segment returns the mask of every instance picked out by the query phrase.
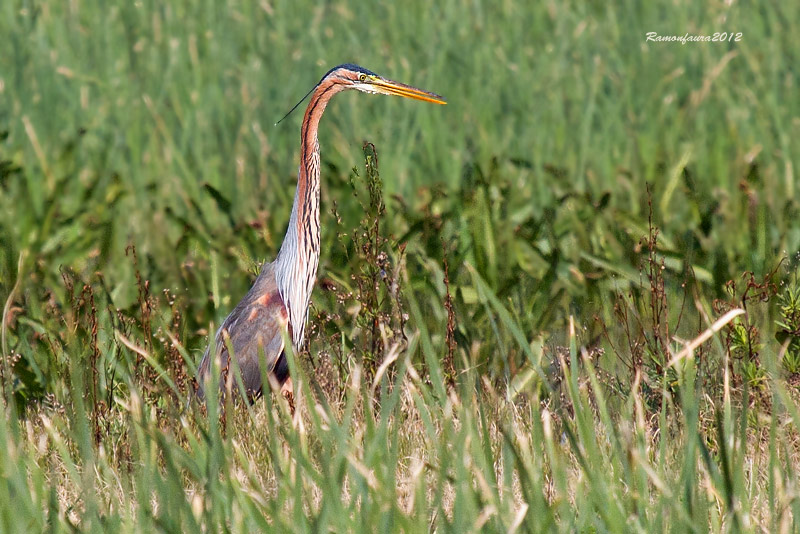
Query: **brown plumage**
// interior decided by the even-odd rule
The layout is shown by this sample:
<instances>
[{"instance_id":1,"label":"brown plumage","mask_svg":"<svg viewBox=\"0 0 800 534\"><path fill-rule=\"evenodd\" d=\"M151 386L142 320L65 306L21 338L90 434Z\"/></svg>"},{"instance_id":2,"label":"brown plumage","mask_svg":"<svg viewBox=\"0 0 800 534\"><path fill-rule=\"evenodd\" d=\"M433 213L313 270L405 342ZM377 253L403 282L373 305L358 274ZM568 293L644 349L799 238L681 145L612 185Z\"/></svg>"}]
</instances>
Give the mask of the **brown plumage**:
<instances>
[{"instance_id":1,"label":"brown plumage","mask_svg":"<svg viewBox=\"0 0 800 534\"><path fill-rule=\"evenodd\" d=\"M252 288L223 322L215 337L214 354L221 369L219 387L224 389L229 379L234 392L239 390L232 374L238 366L248 398L256 397L262 390L262 367L275 378L277 384L285 386L290 375L284 352L284 335L288 335L295 350L302 345L311 292L315 282L319 259L320 233L319 207L320 195L320 157L317 133L320 119L330 99L339 92L353 88L362 92L401 96L445 105L441 96L385 79L361 67L345 63L330 70L310 92L311 96L301 127L301 161L291 217L283 243L275 261L264 265ZM198 396L204 399L204 390L211 375L211 346L208 347L198 369ZM229 361L229 347L233 349L236 365Z\"/></svg>"},{"instance_id":2,"label":"brown plumage","mask_svg":"<svg viewBox=\"0 0 800 534\"><path fill-rule=\"evenodd\" d=\"M265 265L251 289L225 320L215 337L215 352L219 359L220 371L220 387L224 389L227 378L233 379L233 368L228 360L228 347L232 347L243 382L249 397L254 397L261 392L261 373L258 361L259 353L263 352L268 370L272 372L279 384L283 384L288 376L288 368L283 351L284 345L282 332L288 328L288 313L276 286L274 274L274 262ZM199 378L206 379L210 373L209 345L198 370ZM230 382L234 391L238 391L236 382ZM202 380L198 392L203 397Z\"/></svg>"}]
</instances>

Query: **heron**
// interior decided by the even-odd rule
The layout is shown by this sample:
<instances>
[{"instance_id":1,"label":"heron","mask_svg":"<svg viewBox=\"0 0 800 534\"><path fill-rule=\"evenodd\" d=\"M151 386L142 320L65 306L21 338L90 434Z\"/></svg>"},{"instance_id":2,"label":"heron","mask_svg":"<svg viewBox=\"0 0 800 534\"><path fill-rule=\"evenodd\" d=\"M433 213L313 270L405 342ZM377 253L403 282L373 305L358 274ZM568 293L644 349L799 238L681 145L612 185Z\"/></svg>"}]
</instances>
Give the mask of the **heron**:
<instances>
[{"instance_id":1,"label":"heron","mask_svg":"<svg viewBox=\"0 0 800 534\"><path fill-rule=\"evenodd\" d=\"M273 262L264 264L250 290L225 319L215 335L215 342L207 348L198 369L198 396L203 400L210 375L212 359L216 359L221 369L219 387L224 390L228 379L233 372L229 356L230 348L249 401L262 394L262 375L267 374L285 395L290 396L292 385L285 353L285 338L296 351L302 346L312 290L316 280L320 254L320 150L318 140L318 124L333 95L348 90L355 90L365 93L399 96L437 104L446 104L445 99L439 95L382 77L369 70L354 64L343 64L330 69L313 88L288 112L287 117L310 95L310 99L301 125L301 153L297 185L288 227L276 258Z\"/></svg>"}]
</instances>

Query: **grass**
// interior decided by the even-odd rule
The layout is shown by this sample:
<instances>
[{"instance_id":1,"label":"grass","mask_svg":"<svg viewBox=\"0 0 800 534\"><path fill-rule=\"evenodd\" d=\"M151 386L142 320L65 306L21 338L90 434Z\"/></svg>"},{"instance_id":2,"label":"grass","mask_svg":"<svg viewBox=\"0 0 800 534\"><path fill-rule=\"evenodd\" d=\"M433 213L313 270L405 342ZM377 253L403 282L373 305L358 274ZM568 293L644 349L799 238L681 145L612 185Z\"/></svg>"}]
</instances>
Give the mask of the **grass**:
<instances>
[{"instance_id":1,"label":"grass","mask_svg":"<svg viewBox=\"0 0 800 534\"><path fill-rule=\"evenodd\" d=\"M13 2L0 5L0 33L6 37L0 66L0 281L4 415L0 420L0 518L3 531L327 531L788 532L796 530L800 359L798 152L797 45L789 24L800 15L794 5L660 3L609 5L456 2L381 4L258 2ZM271 126L330 66L348 60L448 97L448 107L435 108L396 99L338 96L320 125L323 165L322 264L310 316L308 343L291 361L296 391L294 416L278 394L252 406L186 406L195 366L214 327L246 291L262 259L274 257L288 221L298 157L297 117ZM742 31L736 43L644 43L648 30L665 35ZM673 358L719 317L736 308L745 311L679 360Z\"/></svg>"}]
</instances>

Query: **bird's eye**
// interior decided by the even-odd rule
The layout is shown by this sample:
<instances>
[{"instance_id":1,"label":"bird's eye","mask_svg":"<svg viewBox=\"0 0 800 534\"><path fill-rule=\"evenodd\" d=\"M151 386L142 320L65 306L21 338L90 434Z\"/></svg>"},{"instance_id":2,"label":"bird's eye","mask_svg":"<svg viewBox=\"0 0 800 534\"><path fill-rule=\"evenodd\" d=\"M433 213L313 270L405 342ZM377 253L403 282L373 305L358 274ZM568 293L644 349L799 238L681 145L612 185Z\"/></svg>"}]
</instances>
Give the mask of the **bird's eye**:
<instances>
[{"instance_id":1,"label":"bird's eye","mask_svg":"<svg viewBox=\"0 0 800 534\"><path fill-rule=\"evenodd\" d=\"M365 73L364 75L363 73L359 75L359 81L363 82L366 81L367 77Z\"/></svg>"}]
</instances>

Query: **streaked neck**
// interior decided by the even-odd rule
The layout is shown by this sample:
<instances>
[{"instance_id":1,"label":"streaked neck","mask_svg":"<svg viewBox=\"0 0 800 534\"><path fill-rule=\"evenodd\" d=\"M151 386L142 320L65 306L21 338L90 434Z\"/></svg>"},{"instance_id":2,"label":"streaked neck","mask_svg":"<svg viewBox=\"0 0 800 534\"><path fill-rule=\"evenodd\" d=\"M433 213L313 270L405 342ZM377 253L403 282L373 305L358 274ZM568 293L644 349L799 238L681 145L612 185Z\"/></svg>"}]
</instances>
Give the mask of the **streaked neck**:
<instances>
[{"instance_id":1,"label":"streaked neck","mask_svg":"<svg viewBox=\"0 0 800 534\"><path fill-rule=\"evenodd\" d=\"M285 237L277 257L275 274L278 289L287 308L293 344L298 347L302 344L311 295L316 278L319 261L320 235L320 153L317 133L319 121L331 97L344 88L340 85L328 80L319 85L313 93L304 117L301 129L301 159L295 196L290 219Z\"/></svg>"}]
</instances>

